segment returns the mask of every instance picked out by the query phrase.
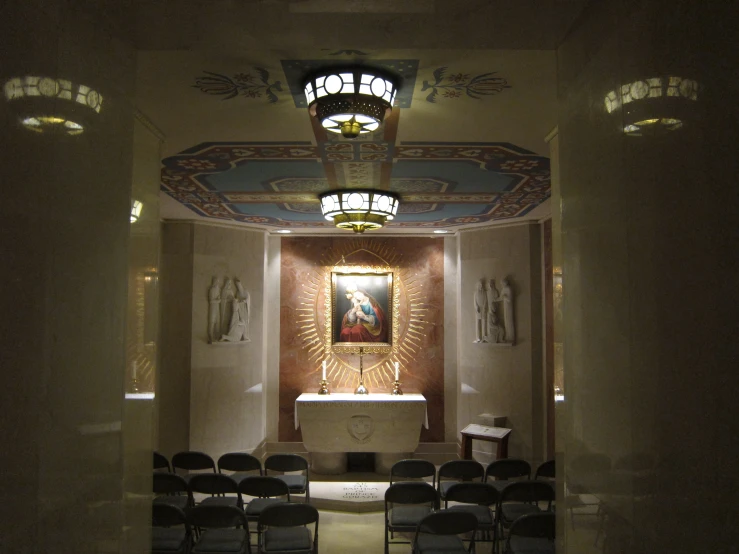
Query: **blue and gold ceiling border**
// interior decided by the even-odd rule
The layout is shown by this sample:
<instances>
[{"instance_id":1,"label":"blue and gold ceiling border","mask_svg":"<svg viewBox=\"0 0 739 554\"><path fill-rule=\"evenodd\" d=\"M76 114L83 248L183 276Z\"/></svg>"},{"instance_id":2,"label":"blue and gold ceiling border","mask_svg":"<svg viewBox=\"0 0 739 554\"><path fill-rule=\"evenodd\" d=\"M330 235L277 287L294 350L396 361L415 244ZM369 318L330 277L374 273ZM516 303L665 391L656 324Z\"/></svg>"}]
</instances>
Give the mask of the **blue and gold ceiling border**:
<instances>
[{"instance_id":1,"label":"blue and gold ceiling border","mask_svg":"<svg viewBox=\"0 0 739 554\"><path fill-rule=\"evenodd\" d=\"M331 224L323 219L317 199L318 192L364 181L371 184L380 180L391 190L399 193L403 200L398 216L388 227L395 228L440 228L518 218L525 215L550 197L550 164L547 158L507 143L392 142L334 143L341 146L334 151L324 145L307 142L266 142L204 143L163 160L161 190L202 217L275 227L314 228L332 228ZM363 154L377 156L372 160L362 159Z\"/></svg>"}]
</instances>

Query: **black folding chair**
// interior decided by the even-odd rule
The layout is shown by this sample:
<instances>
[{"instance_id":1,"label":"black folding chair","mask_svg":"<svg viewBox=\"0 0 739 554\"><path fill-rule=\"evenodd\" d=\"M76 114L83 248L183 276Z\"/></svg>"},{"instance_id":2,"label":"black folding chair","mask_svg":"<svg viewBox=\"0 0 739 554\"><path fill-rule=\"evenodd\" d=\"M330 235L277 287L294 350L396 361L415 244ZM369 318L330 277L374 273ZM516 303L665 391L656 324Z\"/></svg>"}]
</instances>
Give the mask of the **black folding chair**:
<instances>
[{"instance_id":1,"label":"black folding chair","mask_svg":"<svg viewBox=\"0 0 739 554\"><path fill-rule=\"evenodd\" d=\"M551 512L542 512L521 516L512 523L506 543L505 554L555 554L555 514Z\"/></svg>"},{"instance_id":2,"label":"black folding chair","mask_svg":"<svg viewBox=\"0 0 739 554\"><path fill-rule=\"evenodd\" d=\"M318 532L319 514L317 509L309 504L299 503L282 503L266 507L258 517L259 541L259 553L280 554L318 554ZM312 534L308 526L314 524Z\"/></svg>"},{"instance_id":3,"label":"black folding chair","mask_svg":"<svg viewBox=\"0 0 739 554\"><path fill-rule=\"evenodd\" d=\"M283 481L276 477L268 476L249 476L240 481L238 485L238 489L242 496L252 497L252 499L246 503L245 511L248 521L257 523L260 515L263 510L270 506L290 502L290 491L288 485ZM261 537L259 535L257 545Z\"/></svg>"},{"instance_id":4,"label":"black folding chair","mask_svg":"<svg viewBox=\"0 0 739 554\"><path fill-rule=\"evenodd\" d=\"M153 454L153 471L162 470L166 470L167 472L171 472L171 467L169 462L166 457L158 452L154 451Z\"/></svg>"},{"instance_id":5,"label":"black folding chair","mask_svg":"<svg viewBox=\"0 0 739 554\"><path fill-rule=\"evenodd\" d=\"M462 511L441 510L430 514L424 517L417 527L416 533L413 543L413 554L469 554L474 552L475 546L475 533L477 529L477 519L474 514ZM465 535L469 535L469 546L465 548L463 540Z\"/></svg>"},{"instance_id":6,"label":"black folding chair","mask_svg":"<svg viewBox=\"0 0 739 554\"><path fill-rule=\"evenodd\" d=\"M177 468L188 472L183 477L188 482L194 474L189 472L195 471L206 471L216 473L216 467L215 463L211 457L205 453L193 451L183 451L175 454L172 458L172 469L176 474Z\"/></svg>"},{"instance_id":7,"label":"black folding chair","mask_svg":"<svg viewBox=\"0 0 739 554\"><path fill-rule=\"evenodd\" d=\"M478 524L477 529L481 536L477 537L477 542L490 542L497 544L495 510L500 498L500 494L497 489L488 483L468 482L453 484L447 491L445 499L445 508L451 511L461 511L473 514L477 519ZM455 502L460 503L449 507L449 502Z\"/></svg>"},{"instance_id":8,"label":"black folding chair","mask_svg":"<svg viewBox=\"0 0 739 554\"><path fill-rule=\"evenodd\" d=\"M154 504L165 504L173 506L185 511L193 505L193 499L187 483L184 478L173 473L164 473L154 472L153 479Z\"/></svg>"},{"instance_id":9,"label":"black folding chair","mask_svg":"<svg viewBox=\"0 0 739 554\"><path fill-rule=\"evenodd\" d=\"M309 488L310 484L309 466L307 460L301 456L294 454L277 454L269 456L265 461L264 464L265 475L269 475L269 471L275 471L283 473L275 476L286 483L290 491L291 495L300 494L305 494L305 499L306 503L310 501L310 492ZM285 473L301 472L301 475L289 474Z\"/></svg>"},{"instance_id":10,"label":"black folding chair","mask_svg":"<svg viewBox=\"0 0 739 554\"><path fill-rule=\"evenodd\" d=\"M221 474L209 474L206 473L193 475L189 482L189 487L192 494L197 493L211 495L200 501L199 505L214 505L235 506L241 509L243 508L243 502L236 482L229 476Z\"/></svg>"},{"instance_id":11,"label":"black folding chair","mask_svg":"<svg viewBox=\"0 0 739 554\"><path fill-rule=\"evenodd\" d=\"M152 519L151 550L152 554L189 554L192 544L192 532L184 511L175 506L155 503L152 507Z\"/></svg>"},{"instance_id":12,"label":"black folding chair","mask_svg":"<svg viewBox=\"0 0 739 554\"><path fill-rule=\"evenodd\" d=\"M188 520L191 526L200 531L198 539L192 549L192 554L244 554L251 553L248 524L245 514L242 510L234 506L210 505L199 505L192 508L188 514Z\"/></svg>"},{"instance_id":13,"label":"black folding chair","mask_svg":"<svg viewBox=\"0 0 739 554\"><path fill-rule=\"evenodd\" d=\"M500 491L508 485L511 480L518 479L530 479L531 473L531 468L530 463L522 459L510 458L498 460L489 463L485 471L485 482L489 482Z\"/></svg>"},{"instance_id":14,"label":"black folding chair","mask_svg":"<svg viewBox=\"0 0 739 554\"><path fill-rule=\"evenodd\" d=\"M218 460L217 464L219 473L224 473L224 470L234 472L229 475L238 483L244 478L249 476L253 476L255 471L259 475L263 475L262 466L260 460L251 454L245 453L228 453L223 455Z\"/></svg>"},{"instance_id":15,"label":"black folding chair","mask_svg":"<svg viewBox=\"0 0 739 554\"><path fill-rule=\"evenodd\" d=\"M428 477L432 478L431 485L436 487L436 467L430 461L418 459L405 459L397 462L391 467L389 481L391 485L395 482L400 482L410 480L424 479Z\"/></svg>"},{"instance_id":16,"label":"black folding chair","mask_svg":"<svg viewBox=\"0 0 739 554\"><path fill-rule=\"evenodd\" d=\"M543 511L541 506L543 502L546 511L550 511L555 495L554 489L549 482L530 480L513 482L506 486L501 493L497 514L498 528L498 536L503 539L505 530L509 529L515 520L522 516Z\"/></svg>"},{"instance_id":17,"label":"black folding chair","mask_svg":"<svg viewBox=\"0 0 739 554\"><path fill-rule=\"evenodd\" d=\"M421 482L401 482L390 485L385 494L385 554L389 554L390 539L394 539L394 533L413 533L423 518L434 510L439 509L439 499L437 490L429 483ZM410 541L395 541L391 544L410 544Z\"/></svg>"},{"instance_id":18,"label":"black folding chair","mask_svg":"<svg viewBox=\"0 0 739 554\"><path fill-rule=\"evenodd\" d=\"M537 468L534 478L538 480L554 480L556 475L555 468L555 460L551 459L540 464Z\"/></svg>"},{"instance_id":19,"label":"black folding chair","mask_svg":"<svg viewBox=\"0 0 739 554\"><path fill-rule=\"evenodd\" d=\"M438 472L438 489L441 500L445 499L446 492L454 483L465 481L472 481L476 480L483 481L485 471L482 465L478 462L474 460L452 460L441 465Z\"/></svg>"}]
</instances>

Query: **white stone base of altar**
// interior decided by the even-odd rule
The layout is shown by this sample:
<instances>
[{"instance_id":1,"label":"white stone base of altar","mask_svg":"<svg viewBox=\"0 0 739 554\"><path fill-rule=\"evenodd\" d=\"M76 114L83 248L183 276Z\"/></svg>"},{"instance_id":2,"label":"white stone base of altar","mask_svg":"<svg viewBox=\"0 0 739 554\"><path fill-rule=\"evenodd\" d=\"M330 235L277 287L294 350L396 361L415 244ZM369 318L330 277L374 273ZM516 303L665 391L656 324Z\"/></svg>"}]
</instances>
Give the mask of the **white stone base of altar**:
<instances>
[{"instance_id":1,"label":"white stone base of altar","mask_svg":"<svg viewBox=\"0 0 739 554\"><path fill-rule=\"evenodd\" d=\"M384 511L384 494L390 484L386 481L312 481L310 485L311 499L311 504L322 510L328 510L360 513Z\"/></svg>"}]
</instances>

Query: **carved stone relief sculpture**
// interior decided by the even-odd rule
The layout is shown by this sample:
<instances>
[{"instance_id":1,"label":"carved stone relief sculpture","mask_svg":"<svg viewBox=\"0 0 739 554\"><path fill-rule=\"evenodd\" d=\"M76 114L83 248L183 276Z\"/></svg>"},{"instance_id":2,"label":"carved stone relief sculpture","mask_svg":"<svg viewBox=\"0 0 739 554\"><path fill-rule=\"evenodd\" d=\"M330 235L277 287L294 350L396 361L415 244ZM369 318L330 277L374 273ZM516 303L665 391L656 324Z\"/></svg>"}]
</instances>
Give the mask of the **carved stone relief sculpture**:
<instances>
[{"instance_id":1,"label":"carved stone relief sculpture","mask_svg":"<svg viewBox=\"0 0 739 554\"><path fill-rule=\"evenodd\" d=\"M208 341L213 344L223 342L244 342L249 340L250 296L238 279L226 278L223 287L219 286L220 279L214 276L208 292L209 309L208 314ZM233 290L235 282L236 291Z\"/></svg>"},{"instance_id":2,"label":"carved stone relief sculpture","mask_svg":"<svg viewBox=\"0 0 739 554\"><path fill-rule=\"evenodd\" d=\"M508 278L503 278L501 282L501 292L497 290L494 279L490 279L487 284L483 278L478 284L475 294L476 324L476 336L475 343L483 342L512 345L515 341L515 333L513 305L513 292Z\"/></svg>"}]
</instances>

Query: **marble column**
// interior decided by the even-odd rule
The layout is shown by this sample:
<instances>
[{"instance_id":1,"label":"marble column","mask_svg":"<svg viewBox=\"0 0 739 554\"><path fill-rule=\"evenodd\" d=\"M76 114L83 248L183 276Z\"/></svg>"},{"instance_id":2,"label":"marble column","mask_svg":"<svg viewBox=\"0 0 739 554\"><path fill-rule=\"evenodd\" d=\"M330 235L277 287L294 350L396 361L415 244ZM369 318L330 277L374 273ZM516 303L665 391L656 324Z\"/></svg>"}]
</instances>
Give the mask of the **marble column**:
<instances>
[{"instance_id":1,"label":"marble column","mask_svg":"<svg viewBox=\"0 0 739 554\"><path fill-rule=\"evenodd\" d=\"M737 366L737 189L738 159L733 152L739 138L736 81L737 42L728 4L654 1L646 2L591 3L558 50L560 113L558 144L561 173L554 230L561 224L563 279L564 414L558 410L558 480L568 491L585 490L603 503L602 522L592 522L598 516L571 518L579 510L557 510L561 520L558 552L731 552L737 543L734 498L739 414L735 397L739 386ZM620 469L619 475L592 469L598 459ZM595 529L601 526L598 546L594 548ZM558 508L568 506L560 496Z\"/></svg>"},{"instance_id":2,"label":"marble column","mask_svg":"<svg viewBox=\"0 0 739 554\"><path fill-rule=\"evenodd\" d=\"M126 336L134 119L132 100L136 58L133 47L117 34L123 29L115 9L107 10L88 3L30 0L3 4L0 25L3 46L0 53L0 73L4 93L0 99L0 178L3 193L0 208L2 261L0 268L2 386L0 390L0 465L4 479L0 492L0 549L4 552L137 552L147 541L149 513L145 508L125 515L124 490L146 491L151 469L150 423L137 409L126 410ZM125 544L124 525L130 526L140 539ZM144 206L154 220L159 220L156 206ZM4 86L12 79L18 86Z\"/></svg>"}]
</instances>

